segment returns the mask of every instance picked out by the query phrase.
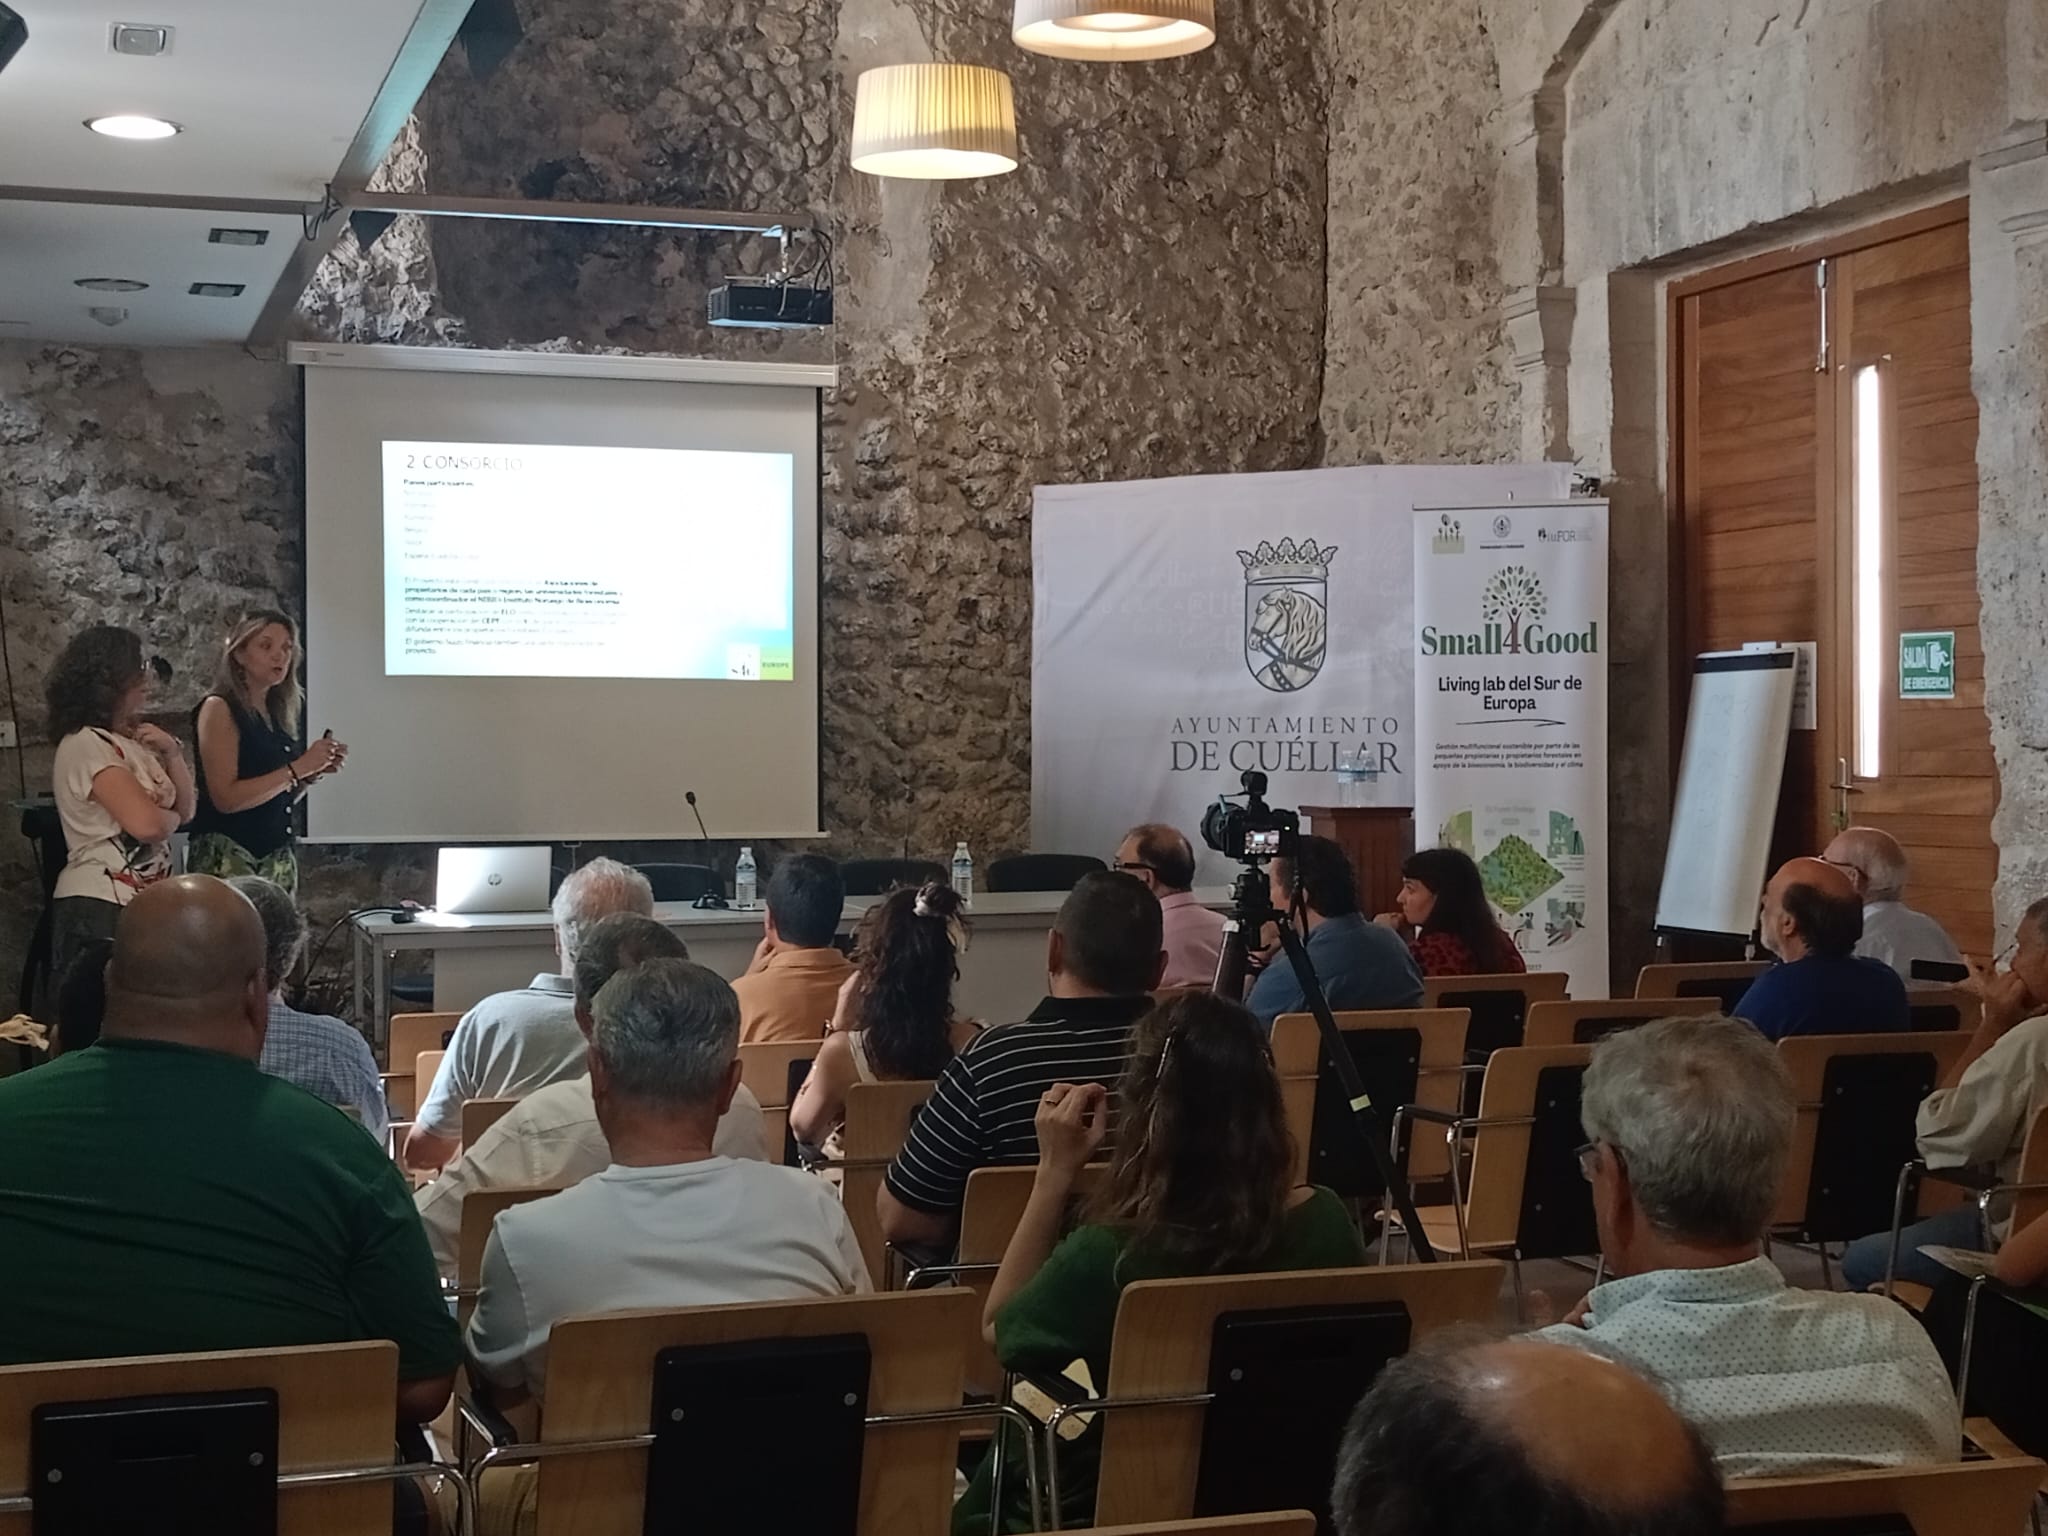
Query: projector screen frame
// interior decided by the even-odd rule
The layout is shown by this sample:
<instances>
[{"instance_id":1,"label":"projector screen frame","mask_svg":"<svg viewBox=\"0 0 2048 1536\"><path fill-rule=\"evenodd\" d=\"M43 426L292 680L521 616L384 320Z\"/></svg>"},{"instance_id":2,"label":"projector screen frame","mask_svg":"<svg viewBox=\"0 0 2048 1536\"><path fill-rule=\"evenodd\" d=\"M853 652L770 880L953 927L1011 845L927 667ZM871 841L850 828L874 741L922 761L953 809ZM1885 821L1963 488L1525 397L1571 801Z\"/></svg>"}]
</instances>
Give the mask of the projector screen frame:
<instances>
[{"instance_id":1,"label":"projector screen frame","mask_svg":"<svg viewBox=\"0 0 2048 1536\"><path fill-rule=\"evenodd\" d=\"M816 627L814 666L822 666L824 566L824 391L837 385L839 369L831 364L748 362L655 355L596 354L334 343L293 343L287 350L287 363L302 370L318 367L407 372L490 374L668 383L795 387L812 391L813 454L814 542L809 602ZM312 834L309 806L303 801L293 811L300 841L320 845L449 845L541 842L570 845L588 841L702 843L692 820L683 836L672 830L623 831L567 828L539 835L514 828L428 839L408 834L331 836ZM824 839L830 834L819 824L806 829L746 828L729 834L718 826L715 809L708 828L710 840L803 841ZM824 802L822 675L814 685L814 739L820 743L815 770L813 823L822 823ZM306 373L299 374L301 484L306 483L308 443ZM310 608L310 562L302 561L297 596L302 627Z\"/></svg>"}]
</instances>

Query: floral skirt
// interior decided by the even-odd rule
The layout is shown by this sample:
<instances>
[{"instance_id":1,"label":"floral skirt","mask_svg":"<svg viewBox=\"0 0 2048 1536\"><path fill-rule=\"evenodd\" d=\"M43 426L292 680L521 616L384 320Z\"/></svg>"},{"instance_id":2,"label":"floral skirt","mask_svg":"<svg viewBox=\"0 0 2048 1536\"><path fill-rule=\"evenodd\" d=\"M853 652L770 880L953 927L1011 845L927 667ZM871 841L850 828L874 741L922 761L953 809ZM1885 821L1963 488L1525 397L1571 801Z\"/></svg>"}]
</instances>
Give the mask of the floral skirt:
<instances>
[{"instance_id":1,"label":"floral skirt","mask_svg":"<svg viewBox=\"0 0 2048 1536\"><path fill-rule=\"evenodd\" d=\"M231 838L218 832L193 835L188 843L187 872L218 877L257 876L271 881L295 896L299 880L295 846L291 844L261 858L252 854Z\"/></svg>"}]
</instances>

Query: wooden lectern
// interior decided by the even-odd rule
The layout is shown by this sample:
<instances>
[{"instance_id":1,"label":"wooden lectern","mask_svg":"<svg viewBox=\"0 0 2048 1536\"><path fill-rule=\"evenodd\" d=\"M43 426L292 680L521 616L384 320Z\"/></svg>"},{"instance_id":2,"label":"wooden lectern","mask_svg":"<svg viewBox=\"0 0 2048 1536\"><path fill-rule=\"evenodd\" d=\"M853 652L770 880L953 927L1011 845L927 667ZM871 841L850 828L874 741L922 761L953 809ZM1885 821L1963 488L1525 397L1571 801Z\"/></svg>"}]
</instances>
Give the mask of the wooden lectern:
<instances>
[{"instance_id":1,"label":"wooden lectern","mask_svg":"<svg viewBox=\"0 0 2048 1536\"><path fill-rule=\"evenodd\" d=\"M1394 898L1400 887L1402 862L1415 850L1413 813L1408 808L1301 806L1305 832L1330 838L1343 848L1357 873L1360 907L1368 916L1394 908Z\"/></svg>"}]
</instances>

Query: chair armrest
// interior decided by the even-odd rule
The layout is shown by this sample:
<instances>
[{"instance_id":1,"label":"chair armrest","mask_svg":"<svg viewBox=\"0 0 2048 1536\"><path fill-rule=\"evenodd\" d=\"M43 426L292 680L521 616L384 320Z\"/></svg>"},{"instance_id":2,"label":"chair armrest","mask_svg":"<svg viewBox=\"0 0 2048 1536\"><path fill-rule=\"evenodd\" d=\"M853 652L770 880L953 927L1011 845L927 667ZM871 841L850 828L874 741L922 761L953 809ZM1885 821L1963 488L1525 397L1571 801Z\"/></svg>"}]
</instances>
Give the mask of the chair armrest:
<instances>
[{"instance_id":1,"label":"chair armrest","mask_svg":"<svg viewBox=\"0 0 2048 1536\"><path fill-rule=\"evenodd\" d=\"M1980 1192L2002 1187L1995 1171L1980 1167L1968 1167L1932 1169L1920 1161L1907 1165L1916 1170L1916 1178L1929 1178L1963 1188Z\"/></svg>"},{"instance_id":2,"label":"chair armrest","mask_svg":"<svg viewBox=\"0 0 2048 1536\"><path fill-rule=\"evenodd\" d=\"M996 1274L1000 1268L1000 1263L988 1262L967 1263L952 1262L920 1265L909 1267L904 1277L904 1289L917 1289L923 1283L936 1279L949 1279L957 1281L965 1277Z\"/></svg>"}]
</instances>

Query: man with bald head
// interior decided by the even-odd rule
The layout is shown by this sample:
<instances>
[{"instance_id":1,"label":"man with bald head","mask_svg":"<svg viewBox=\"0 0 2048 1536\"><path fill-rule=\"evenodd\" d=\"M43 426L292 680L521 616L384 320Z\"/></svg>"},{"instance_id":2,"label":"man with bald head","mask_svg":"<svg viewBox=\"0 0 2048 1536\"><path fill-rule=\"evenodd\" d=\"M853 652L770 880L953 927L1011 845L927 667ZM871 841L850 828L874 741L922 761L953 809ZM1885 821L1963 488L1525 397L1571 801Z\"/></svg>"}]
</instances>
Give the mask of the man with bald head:
<instances>
[{"instance_id":1,"label":"man with bald head","mask_svg":"<svg viewBox=\"0 0 2048 1536\"><path fill-rule=\"evenodd\" d=\"M1652 1385L1626 1367L1589 1353L1533 1340L1481 1342L1459 1339L1391 1362L1354 1412L1339 1453L1331 1505L1336 1536L1517 1536L1536 1530L1552 1536L1708 1536L1723 1529L1723 1496L1711 1456L1701 1438Z\"/></svg>"},{"instance_id":2,"label":"man with bald head","mask_svg":"<svg viewBox=\"0 0 2048 1536\"><path fill-rule=\"evenodd\" d=\"M387 1156L336 1108L257 1068L270 1015L264 929L249 902L220 880L192 875L149 886L125 909L107 968L105 1022L97 1045L0 1082L0 1247L7 1279L7 1326L0 1329L0 1364L389 1339L398 1344L400 1421L430 1420L448 1400L460 1347L409 1192Z\"/></svg>"},{"instance_id":3,"label":"man with bald head","mask_svg":"<svg viewBox=\"0 0 2048 1536\"><path fill-rule=\"evenodd\" d=\"M1760 920L1761 942L1782 962L1759 976L1732 1012L1755 1026L1772 1042L1796 1035L1901 1032L1910 1028L1910 1011L1904 983L1888 965L1854 954L1862 933L1862 903L1855 886L1844 871L1816 858L1797 858L1780 867L1765 889Z\"/></svg>"},{"instance_id":4,"label":"man with bald head","mask_svg":"<svg viewBox=\"0 0 2048 1536\"><path fill-rule=\"evenodd\" d=\"M1912 964L1920 960L1959 966L1963 959L1952 939L1933 917L1908 907L1903 899L1911 868L1904 850L1892 835L1876 827L1851 826L1838 833L1822 853L1821 860L1843 872L1854 885L1862 904L1863 931L1854 953L1887 964L1909 984L1913 983Z\"/></svg>"}]
</instances>

